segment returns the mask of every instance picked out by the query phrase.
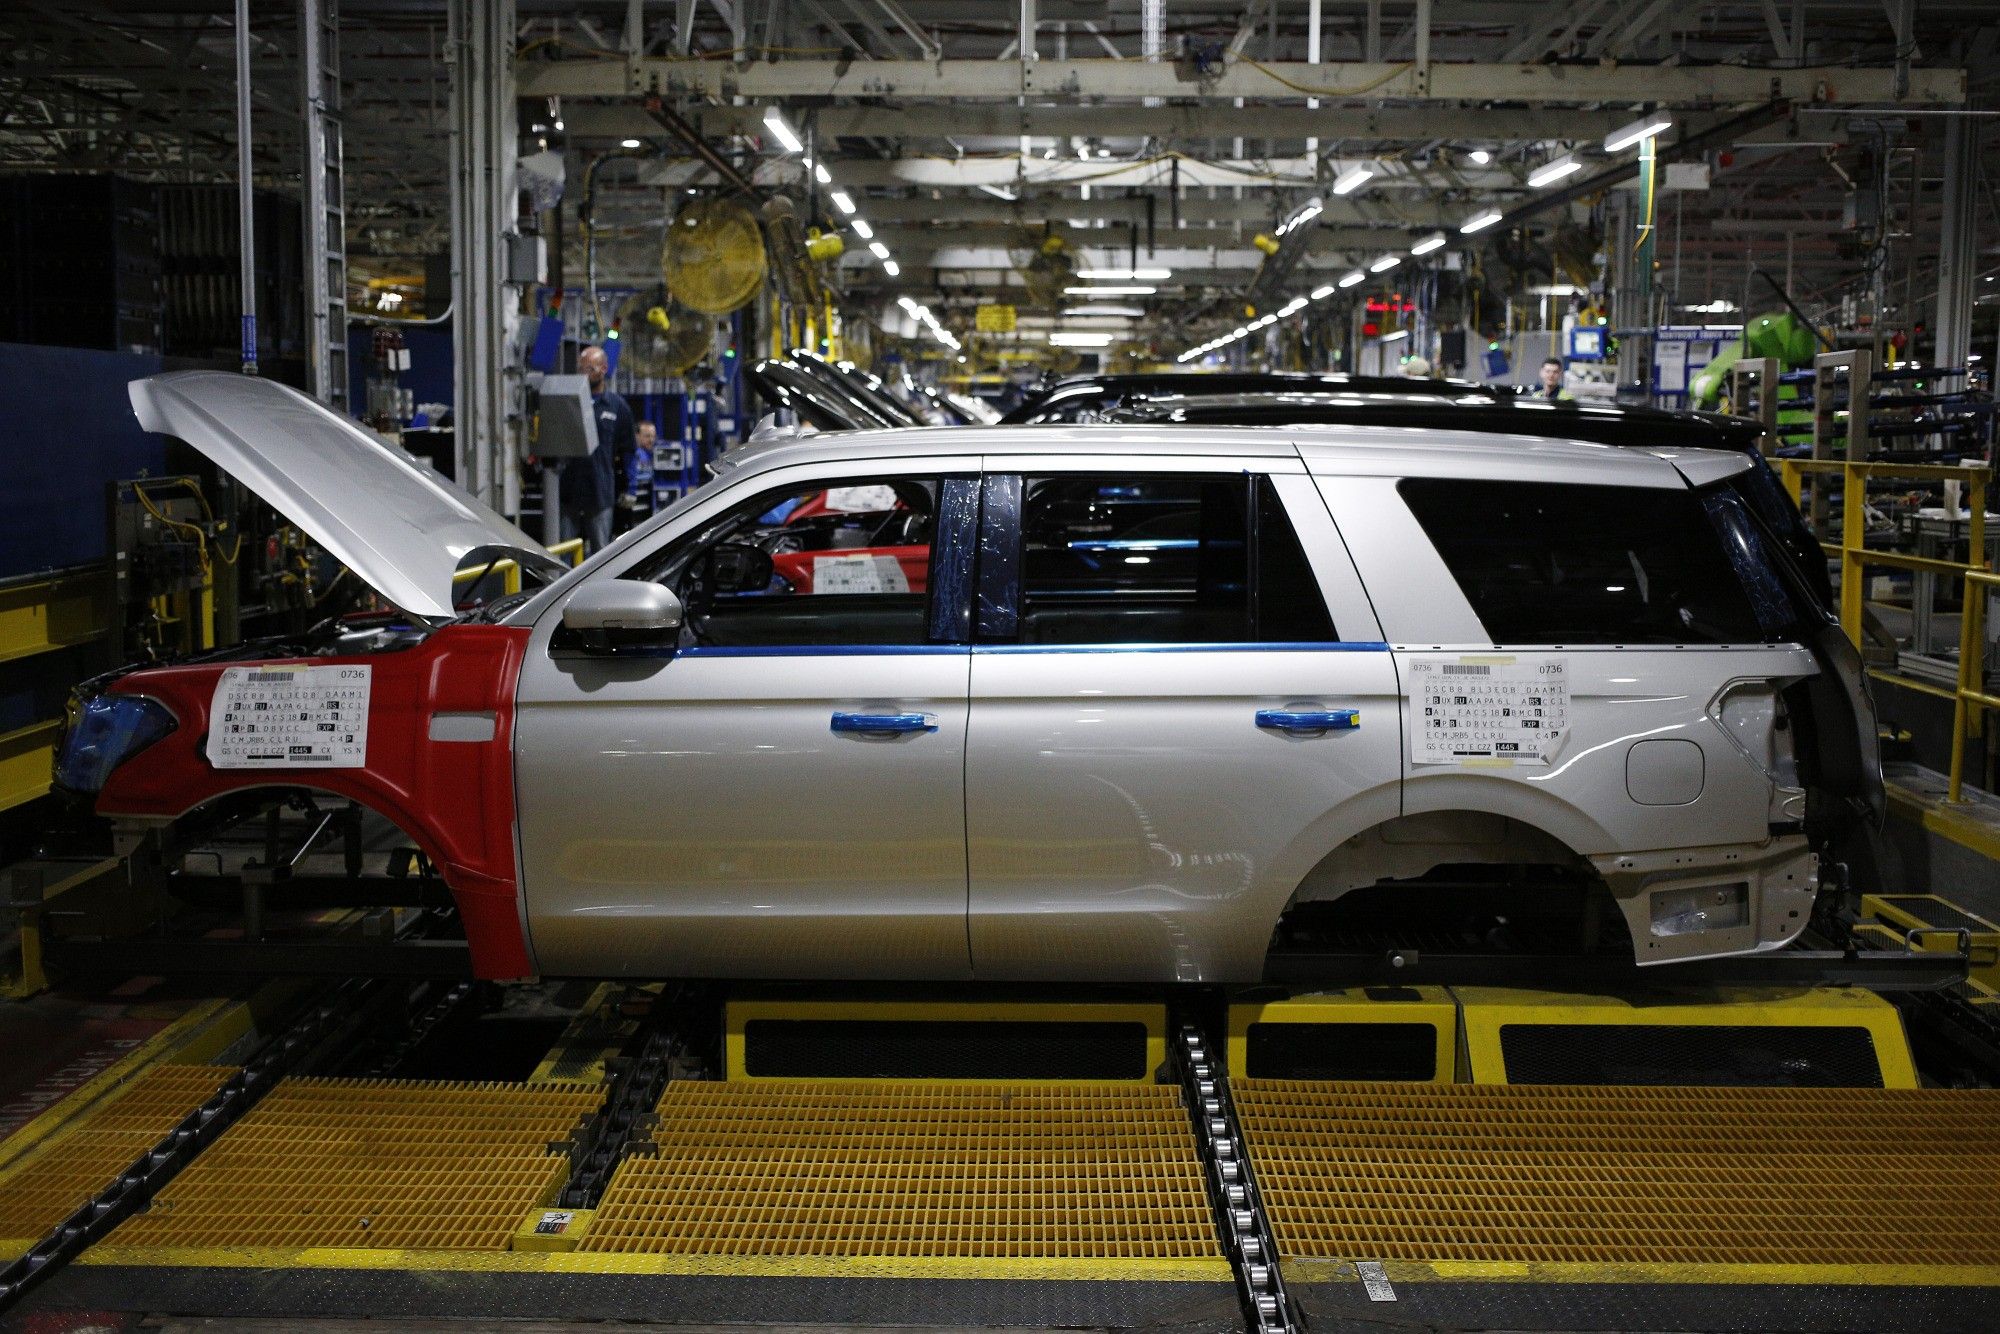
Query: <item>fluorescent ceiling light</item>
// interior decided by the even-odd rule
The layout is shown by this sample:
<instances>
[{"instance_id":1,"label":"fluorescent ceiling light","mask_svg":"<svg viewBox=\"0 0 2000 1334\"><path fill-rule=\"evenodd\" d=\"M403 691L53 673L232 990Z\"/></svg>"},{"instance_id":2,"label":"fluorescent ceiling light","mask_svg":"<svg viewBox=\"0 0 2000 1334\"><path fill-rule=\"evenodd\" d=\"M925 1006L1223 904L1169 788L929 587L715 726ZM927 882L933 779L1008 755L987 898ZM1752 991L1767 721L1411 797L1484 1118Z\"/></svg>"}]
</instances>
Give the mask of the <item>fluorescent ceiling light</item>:
<instances>
[{"instance_id":1,"label":"fluorescent ceiling light","mask_svg":"<svg viewBox=\"0 0 2000 1334\"><path fill-rule=\"evenodd\" d=\"M1491 226L1500 221L1503 215L1499 210L1490 210L1477 215L1466 221L1459 229L1462 234L1471 234Z\"/></svg>"},{"instance_id":2,"label":"fluorescent ceiling light","mask_svg":"<svg viewBox=\"0 0 2000 1334\"><path fill-rule=\"evenodd\" d=\"M881 241L874 241L870 243L870 250L880 259L887 259L891 256L888 249Z\"/></svg>"},{"instance_id":3,"label":"fluorescent ceiling light","mask_svg":"<svg viewBox=\"0 0 2000 1334\"><path fill-rule=\"evenodd\" d=\"M815 180L821 185L831 185L832 179L824 166L815 164L814 169Z\"/></svg>"},{"instance_id":4,"label":"fluorescent ceiling light","mask_svg":"<svg viewBox=\"0 0 2000 1334\"><path fill-rule=\"evenodd\" d=\"M1134 319L1143 317L1147 312L1142 307L1104 303L1106 304L1087 304L1070 308L1063 313L1065 317L1076 316L1095 316Z\"/></svg>"},{"instance_id":5,"label":"fluorescent ceiling light","mask_svg":"<svg viewBox=\"0 0 2000 1334\"><path fill-rule=\"evenodd\" d=\"M1408 337L1409 330L1398 330L1382 335L1380 341L1386 343L1399 340Z\"/></svg>"},{"instance_id":6,"label":"fluorescent ceiling light","mask_svg":"<svg viewBox=\"0 0 2000 1334\"><path fill-rule=\"evenodd\" d=\"M892 259L883 259L882 266L886 274L891 277L899 276L900 272L900 267L898 263Z\"/></svg>"},{"instance_id":7,"label":"fluorescent ceiling light","mask_svg":"<svg viewBox=\"0 0 2000 1334\"><path fill-rule=\"evenodd\" d=\"M1395 267L1401 262L1399 257L1392 255L1387 255L1379 259L1369 266L1369 271L1375 273L1385 272Z\"/></svg>"},{"instance_id":8,"label":"fluorescent ceiling light","mask_svg":"<svg viewBox=\"0 0 2000 1334\"><path fill-rule=\"evenodd\" d=\"M636 149L641 147L641 140L634 138L628 138L621 141L621 146L626 149Z\"/></svg>"},{"instance_id":9,"label":"fluorescent ceiling light","mask_svg":"<svg viewBox=\"0 0 2000 1334\"><path fill-rule=\"evenodd\" d=\"M908 313L915 315L919 308L917 303L910 297L905 295L898 298L898 304Z\"/></svg>"},{"instance_id":10,"label":"fluorescent ceiling light","mask_svg":"<svg viewBox=\"0 0 2000 1334\"><path fill-rule=\"evenodd\" d=\"M1477 165L1485 165L1491 162L1493 156L1489 151L1482 149L1473 149L1468 154L1470 161Z\"/></svg>"},{"instance_id":11,"label":"fluorescent ceiling light","mask_svg":"<svg viewBox=\"0 0 2000 1334\"><path fill-rule=\"evenodd\" d=\"M1277 235L1281 236L1321 215L1323 208L1322 202L1315 198L1302 207L1282 223L1277 229Z\"/></svg>"},{"instance_id":12,"label":"fluorescent ceiling light","mask_svg":"<svg viewBox=\"0 0 2000 1334\"><path fill-rule=\"evenodd\" d=\"M865 220L857 217L852 224L853 229L859 237L865 240L874 238L874 232L872 226Z\"/></svg>"},{"instance_id":13,"label":"fluorescent ceiling light","mask_svg":"<svg viewBox=\"0 0 2000 1334\"><path fill-rule=\"evenodd\" d=\"M1337 177L1332 187L1333 193L1343 197L1357 189L1377 174L1375 168L1368 166L1355 166Z\"/></svg>"},{"instance_id":14,"label":"fluorescent ceiling light","mask_svg":"<svg viewBox=\"0 0 2000 1334\"><path fill-rule=\"evenodd\" d=\"M1277 318L1286 318L1304 308L1307 303L1306 298L1294 298L1277 312Z\"/></svg>"},{"instance_id":15,"label":"fluorescent ceiling light","mask_svg":"<svg viewBox=\"0 0 2000 1334\"><path fill-rule=\"evenodd\" d=\"M1316 301L1324 299L1337 290L1336 285L1328 284L1315 289L1311 294L1311 299Z\"/></svg>"},{"instance_id":16,"label":"fluorescent ceiling light","mask_svg":"<svg viewBox=\"0 0 2000 1334\"><path fill-rule=\"evenodd\" d=\"M1164 281L1171 277L1171 270L1163 267L1139 267L1135 268L1087 268L1078 270L1076 277L1095 280Z\"/></svg>"},{"instance_id":17,"label":"fluorescent ceiling light","mask_svg":"<svg viewBox=\"0 0 2000 1334\"><path fill-rule=\"evenodd\" d=\"M1337 287L1342 288L1348 288L1360 283L1365 280L1365 274L1357 270L1344 275L1338 282Z\"/></svg>"},{"instance_id":18,"label":"fluorescent ceiling light","mask_svg":"<svg viewBox=\"0 0 2000 1334\"><path fill-rule=\"evenodd\" d=\"M1670 117L1661 112L1642 118L1607 135L1604 141L1604 147L1607 152L1618 152L1659 134L1673 125Z\"/></svg>"},{"instance_id":19,"label":"fluorescent ceiling light","mask_svg":"<svg viewBox=\"0 0 2000 1334\"><path fill-rule=\"evenodd\" d=\"M1157 287L1149 285L1126 285L1122 286L1069 286L1064 289L1065 295L1089 297L1135 296L1148 296L1157 293Z\"/></svg>"},{"instance_id":20,"label":"fluorescent ceiling light","mask_svg":"<svg viewBox=\"0 0 2000 1334\"><path fill-rule=\"evenodd\" d=\"M1546 164L1531 173L1527 181L1529 187L1538 188L1551 184L1582 170L1584 164L1572 155L1565 155Z\"/></svg>"},{"instance_id":21,"label":"fluorescent ceiling light","mask_svg":"<svg viewBox=\"0 0 2000 1334\"><path fill-rule=\"evenodd\" d=\"M779 110L775 106L767 108L763 117L763 123L770 132L779 142L787 153L795 153L803 151L803 142L784 120Z\"/></svg>"},{"instance_id":22,"label":"fluorescent ceiling light","mask_svg":"<svg viewBox=\"0 0 2000 1334\"><path fill-rule=\"evenodd\" d=\"M831 201L845 214L851 215L857 212L857 208L853 200L846 192L837 190L830 194Z\"/></svg>"},{"instance_id":23,"label":"fluorescent ceiling light","mask_svg":"<svg viewBox=\"0 0 2000 1334\"><path fill-rule=\"evenodd\" d=\"M1228 336L1233 340L1245 337L1249 332L1249 326L1239 326Z\"/></svg>"},{"instance_id":24,"label":"fluorescent ceiling light","mask_svg":"<svg viewBox=\"0 0 2000 1334\"><path fill-rule=\"evenodd\" d=\"M1049 343L1057 346L1095 348L1108 346L1116 335L1108 332L1054 331L1047 335Z\"/></svg>"},{"instance_id":25,"label":"fluorescent ceiling light","mask_svg":"<svg viewBox=\"0 0 2000 1334\"><path fill-rule=\"evenodd\" d=\"M1412 245L1410 253L1419 256L1432 252L1444 246L1447 238L1440 232L1427 237Z\"/></svg>"}]
</instances>

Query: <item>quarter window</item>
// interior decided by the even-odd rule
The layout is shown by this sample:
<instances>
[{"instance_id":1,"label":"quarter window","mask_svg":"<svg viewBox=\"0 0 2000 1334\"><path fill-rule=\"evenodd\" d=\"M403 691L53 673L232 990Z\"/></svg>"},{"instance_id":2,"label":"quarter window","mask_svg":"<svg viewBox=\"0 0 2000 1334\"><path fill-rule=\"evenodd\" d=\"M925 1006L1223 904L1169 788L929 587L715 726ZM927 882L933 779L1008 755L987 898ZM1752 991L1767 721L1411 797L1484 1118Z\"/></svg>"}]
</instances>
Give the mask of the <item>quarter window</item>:
<instances>
[{"instance_id":1,"label":"quarter window","mask_svg":"<svg viewBox=\"0 0 2000 1334\"><path fill-rule=\"evenodd\" d=\"M1403 480L1398 488L1495 644L1619 644L1755 643L1769 638L1707 512L1691 490L1426 478Z\"/></svg>"},{"instance_id":2,"label":"quarter window","mask_svg":"<svg viewBox=\"0 0 2000 1334\"><path fill-rule=\"evenodd\" d=\"M1019 642L1026 644L1324 642L1337 638L1309 562L1268 478L1244 476L1068 474L1024 479L1021 510Z\"/></svg>"}]
</instances>

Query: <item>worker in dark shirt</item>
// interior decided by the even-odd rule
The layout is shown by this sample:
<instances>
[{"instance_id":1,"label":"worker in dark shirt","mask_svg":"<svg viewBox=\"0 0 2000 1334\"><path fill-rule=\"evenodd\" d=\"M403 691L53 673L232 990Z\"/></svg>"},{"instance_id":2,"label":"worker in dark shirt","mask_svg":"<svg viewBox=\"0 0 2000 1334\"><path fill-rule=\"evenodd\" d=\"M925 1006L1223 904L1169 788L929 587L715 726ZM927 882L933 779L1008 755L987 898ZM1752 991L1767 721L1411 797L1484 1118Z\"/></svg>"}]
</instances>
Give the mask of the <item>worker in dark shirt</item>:
<instances>
[{"instance_id":1,"label":"worker in dark shirt","mask_svg":"<svg viewBox=\"0 0 2000 1334\"><path fill-rule=\"evenodd\" d=\"M578 368L591 385L598 446L589 456L565 459L561 471L562 532L565 540L584 536L588 554L602 549L611 542L613 510L619 488L619 463L636 448L633 415L627 402L608 385L609 366L607 356L599 347L587 346L578 354Z\"/></svg>"}]
</instances>

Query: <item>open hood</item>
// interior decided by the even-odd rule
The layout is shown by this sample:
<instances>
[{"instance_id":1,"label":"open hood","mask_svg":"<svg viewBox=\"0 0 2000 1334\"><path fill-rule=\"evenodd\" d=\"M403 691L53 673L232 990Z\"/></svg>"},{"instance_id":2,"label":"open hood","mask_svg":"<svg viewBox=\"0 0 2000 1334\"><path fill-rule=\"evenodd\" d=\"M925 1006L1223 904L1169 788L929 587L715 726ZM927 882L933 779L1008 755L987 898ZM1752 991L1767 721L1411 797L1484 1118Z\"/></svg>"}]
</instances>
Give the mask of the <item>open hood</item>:
<instances>
[{"instance_id":1,"label":"open hood","mask_svg":"<svg viewBox=\"0 0 2000 1334\"><path fill-rule=\"evenodd\" d=\"M434 621L454 617L453 576L469 558L512 557L527 569L564 567L527 534L481 502L308 396L271 381L226 371L185 371L157 375L130 383L129 394L142 427L182 439L278 510L385 598L407 613Z\"/></svg>"},{"instance_id":2,"label":"open hood","mask_svg":"<svg viewBox=\"0 0 2000 1334\"><path fill-rule=\"evenodd\" d=\"M752 385L769 404L793 411L801 421L822 431L888 428L905 424L887 415L855 393L853 389L819 368L808 366L794 359L766 359L746 368Z\"/></svg>"}]
</instances>

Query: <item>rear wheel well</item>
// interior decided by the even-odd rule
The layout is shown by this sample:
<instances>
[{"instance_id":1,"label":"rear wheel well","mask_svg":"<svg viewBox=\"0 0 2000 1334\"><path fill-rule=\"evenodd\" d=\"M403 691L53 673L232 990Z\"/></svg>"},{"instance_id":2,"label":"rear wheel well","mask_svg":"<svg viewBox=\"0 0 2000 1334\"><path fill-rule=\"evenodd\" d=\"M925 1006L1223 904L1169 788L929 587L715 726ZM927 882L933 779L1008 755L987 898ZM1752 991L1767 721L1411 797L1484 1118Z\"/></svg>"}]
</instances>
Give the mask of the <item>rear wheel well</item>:
<instances>
[{"instance_id":1,"label":"rear wheel well","mask_svg":"<svg viewBox=\"0 0 2000 1334\"><path fill-rule=\"evenodd\" d=\"M1270 950L1374 951L1392 948L1486 949L1568 953L1631 948L1629 929L1610 887L1586 860L1549 833L1521 821L1488 812L1444 811L1402 817L1377 825L1343 842L1311 869L1291 896L1273 932Z\"/></svg>"}]
</instances>

